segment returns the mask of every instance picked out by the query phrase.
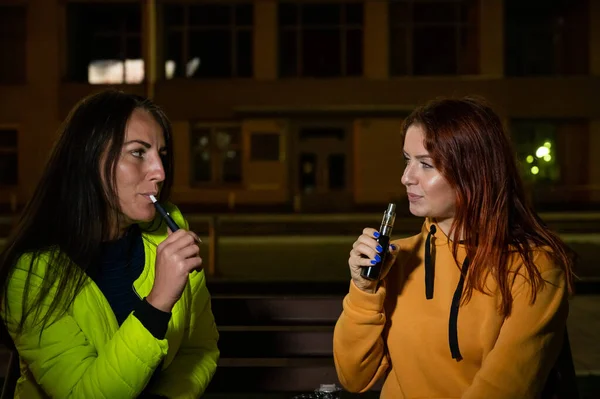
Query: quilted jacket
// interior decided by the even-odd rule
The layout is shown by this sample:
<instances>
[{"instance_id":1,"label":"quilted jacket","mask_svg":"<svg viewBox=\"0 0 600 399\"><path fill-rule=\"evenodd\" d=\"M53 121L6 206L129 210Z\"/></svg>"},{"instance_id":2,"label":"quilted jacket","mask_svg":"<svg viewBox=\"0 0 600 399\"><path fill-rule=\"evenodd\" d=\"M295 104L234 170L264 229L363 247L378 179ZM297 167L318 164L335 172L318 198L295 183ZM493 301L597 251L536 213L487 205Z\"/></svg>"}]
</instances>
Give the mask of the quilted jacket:
<instances>
[{"instance_id":1,"label":"quilted jacket","mask_svg":"<svg viewBox=\"0 0 600 399\"><path fill-rule=\"evenodd\" d=\"M148 392L172 398L200 398L216 370L219 353L217 346L218 334L211 308L210 297L206 284L204 272L193 272L180 300L174 306L165 339L156 339L142 324L133 313L119 326L110 306L100 290L90 278L65 314L55 319L43 329L32 325L29 317L23 333L16 335L16 322L20 319L23 289L29 270L31 255L24 254L19 260L8 284L8 304L11 312L2 315L20 356L21 374L15 393L16 398L32 399L49 397L62 398L135 398L145 389L156 367L163 367L157 378L148 388ZM164 222L158 231L142 233L146 260L143 271L132 287L141 299L147 296L153 286L156 246L168 236ZM31 275L32 290L39 286L47 269L49 257L42 255L35 261ZM180 226L187 229L188 225L179 211L172 205L166 208ZM52 292L42 310L50 303Z\"/></svg>"}]
</instances>

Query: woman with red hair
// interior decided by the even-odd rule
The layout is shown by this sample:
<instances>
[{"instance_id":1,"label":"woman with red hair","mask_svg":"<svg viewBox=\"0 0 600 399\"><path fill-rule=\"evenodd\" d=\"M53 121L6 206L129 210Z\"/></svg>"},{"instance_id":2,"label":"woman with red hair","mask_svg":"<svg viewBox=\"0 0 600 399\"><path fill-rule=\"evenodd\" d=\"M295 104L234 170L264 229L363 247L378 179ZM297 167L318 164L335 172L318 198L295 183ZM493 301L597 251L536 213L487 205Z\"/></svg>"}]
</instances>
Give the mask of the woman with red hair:
<instances>
[{"instance_id":1,"label":"woman with red hair","mask_svg":"<svg viewBox=\"0 0 600 399\"><path fill-rule=\"evenodd\" d=\"M417 109L405 120L403 129L405 168L401 182L406 186L411 214L425 218L422 231L415 236L392 242L378 281L361 277L361 269L380 262L383 249L378 244L379 231L365 228L350 252L349 264L352 278L334 334L334 358L340 382L350 391L364 392L383 380L381 399L434 398L493 399L540 398L565 341L568 298L573 286L572 258L569 250L556 234L547 228L527 202L511 144L496 113L482 99L464 98L436 100Z\"/></svg>"}]
</instances>

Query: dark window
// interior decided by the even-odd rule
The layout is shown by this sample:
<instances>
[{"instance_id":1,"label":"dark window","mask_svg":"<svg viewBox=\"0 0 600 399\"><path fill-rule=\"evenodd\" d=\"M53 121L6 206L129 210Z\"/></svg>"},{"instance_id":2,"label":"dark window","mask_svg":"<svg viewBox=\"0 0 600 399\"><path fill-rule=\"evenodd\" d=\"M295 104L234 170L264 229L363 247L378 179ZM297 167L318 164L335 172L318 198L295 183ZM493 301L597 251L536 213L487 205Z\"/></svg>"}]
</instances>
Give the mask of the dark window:
<instances>
[{"instance_id":1,"label":"dark window","mask_svg":"<svg viewBox=\"0 0 600 399\"><path fill-rule=\"evenodd\" d=\"M391 75L443 75L476 74L478 70L479 45L478 40L478 0L394 0L389 2L390 40L390 69Z\"/></svg>"},{"instance_id":2,"label":"dark window","mask_svg":"<svg viewBox=\"0 0 600 399\"><path fill-rule=\"evenodd\" d=\"M362 2L324 3L280 2L278 10L279 28L279 72L281 77L321 77L360 76L363 72L363 30L364 6Z\"/></svg>"},{"instance_id":3,"label":"dark window","mask_svg":"<svg viewBox=\"0 0 600 399\"><path fill-rule=\"evenodd\" d=\"M26 82L26 14L26 6L16 6L0 5L0 60L0 84L17 84Z\"/></svg>"},{"instance_id":4,"label":"dark window","mask_svg":"<svg viewBox=\"0 0 600 399\"><path fill-rule=\"evenodd\" d=\"M14 186L18 184L18 131L11 129L0 129L0 186Z\"/></svg>"},{"instance_id":5,"label":"dark window","mask_svg":"<svg viewBox=\"0 0 600 399\"><path fill-rule=\"evenodd\" d=\"M144 79L144 61L142 55L141 26L141 7L139 3L69 3L67 7L68 58L67 77L69 81L86 82L94 84L117 84L126 83L130 84L141 83Z\"/></svg>"},{"instance_id":6,"label":"dark window","mask_svg":"<svg viewBox=\"0 0 600 399\"><path fill-rule=\"evenodd\" d=\"M192 128L190 139L191 159L192 163L191 168L192 172L191 177L191 181L192 185L206 183L238 183L242 181L241 140L241 129L238 127L206 127L200 126Z\"/></svg>"},{"instance_id":7,"label":"dark window","mask_svg":"<svg viewBox=\"0 0 600 399\"><path fill-rule=\"evenodd\" d=\"M170 4L164 5L165 46L165 75L168 80L174 77L213 78L248 77L253 76L253 7L252 3L211 3L207 4Z\"/></svg>"},{"instance_id":8,"label":"dark window","mask_svg":"<svg viewBox=\"0 0 600 399\"><path fill-rule=\"evenodd\" d=\"M568 75L587 74L589 61L589 0L505 0L505 51L506 75L511 76Z\"/></svg>"},{"instance_id":9,"label":"dark window","mask_svg":"<svg viewBox=\"0 0 600 399\"><path fill-rule=\"evenodd\" d=\"M346 176L345 154L331 154L328 158L328 173L329 189L336 190L344 189L346 184L345 178Z\"/></svg>"},{"instance_id":10,"label":"dark window","mask_svg":"<svg viewBox=\"0 0 600 399\"><path fill-rule=\"evenodd\" d=\"M280 134L276 133L267 133L253 132L251 138L250 149L251 153L250 157L251 161L279 161L280 157Z\"/></svg>"}]
</instances>

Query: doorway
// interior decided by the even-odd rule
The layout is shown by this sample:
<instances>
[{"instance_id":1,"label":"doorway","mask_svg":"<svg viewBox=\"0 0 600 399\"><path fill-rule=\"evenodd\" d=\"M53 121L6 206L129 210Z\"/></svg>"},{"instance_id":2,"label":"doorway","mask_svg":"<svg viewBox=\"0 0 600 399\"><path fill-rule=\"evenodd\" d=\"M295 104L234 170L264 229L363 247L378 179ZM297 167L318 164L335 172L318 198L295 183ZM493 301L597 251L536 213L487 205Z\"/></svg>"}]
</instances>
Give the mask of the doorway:
<instances>
[{"instance_id":1,"label":"doorway","mask_svg":"<svg viewBox=\"0 0 600 399\"><path fill-rule=\"evenodd\" d=\"M297 193L300 197L303 211L322 212L345 210L350 206L351 197L351 178L350 139L347 128L343 126L301 126L297 129L296 146L296 187Z\"/></svg>"}]
</instances>

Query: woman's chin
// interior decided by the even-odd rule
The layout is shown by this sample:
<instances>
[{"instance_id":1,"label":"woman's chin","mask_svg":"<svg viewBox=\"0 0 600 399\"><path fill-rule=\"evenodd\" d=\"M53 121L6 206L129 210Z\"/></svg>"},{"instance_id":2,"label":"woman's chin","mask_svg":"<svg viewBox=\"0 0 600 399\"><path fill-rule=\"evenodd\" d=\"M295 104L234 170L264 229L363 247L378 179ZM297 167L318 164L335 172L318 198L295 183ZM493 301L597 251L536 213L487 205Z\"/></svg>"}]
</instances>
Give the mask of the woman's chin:
<instances>
[{"instance_id":1,"label":"woman's chin","mask_svg":"<svg viewBox=\"0 0 600 399\"><path fill-rule=\"evenodd\" d=\"M426 217L427 215L425 211L421 209L417 206L413 206L412 203L409 207L409 210L412 215L419 217Z\"/></svg>"},{"instance_id":2,"label":"woman's chin","mask_svg":"<svg viewBox=\"0 0 600 399\"><path fill-rule=\"evenodd\" d=\"M155 219L156 213L157 212L149 212L147 213L141 213L138 215L135 216L137 217L133 220L136 220L136 223L147 223L151 222Z\"/></svg>"}]
</instances>

